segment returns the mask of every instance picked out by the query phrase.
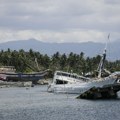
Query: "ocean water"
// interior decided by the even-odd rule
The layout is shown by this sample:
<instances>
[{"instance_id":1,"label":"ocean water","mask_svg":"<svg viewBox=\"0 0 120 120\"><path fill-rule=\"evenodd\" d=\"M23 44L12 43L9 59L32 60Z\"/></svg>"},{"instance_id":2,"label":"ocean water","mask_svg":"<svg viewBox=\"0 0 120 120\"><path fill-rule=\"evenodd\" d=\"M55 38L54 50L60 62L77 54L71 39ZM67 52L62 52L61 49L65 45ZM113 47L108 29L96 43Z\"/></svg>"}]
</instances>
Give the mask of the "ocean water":
<instances>
[{"instance_id":1,"label":"ocean water","mask_svg":"<svg viewBox=\"0 0 120 120\"><path fill-rule=\"evenodd\" d=\"M92 100L76 99L77 95L69 94L60 94L48 93L47 90L47 86L36 86L32 88L1 88L0 91L0 120L120 120L120 93L118 93L118 99L102 100Z\"/></svg>"}]
</instances>

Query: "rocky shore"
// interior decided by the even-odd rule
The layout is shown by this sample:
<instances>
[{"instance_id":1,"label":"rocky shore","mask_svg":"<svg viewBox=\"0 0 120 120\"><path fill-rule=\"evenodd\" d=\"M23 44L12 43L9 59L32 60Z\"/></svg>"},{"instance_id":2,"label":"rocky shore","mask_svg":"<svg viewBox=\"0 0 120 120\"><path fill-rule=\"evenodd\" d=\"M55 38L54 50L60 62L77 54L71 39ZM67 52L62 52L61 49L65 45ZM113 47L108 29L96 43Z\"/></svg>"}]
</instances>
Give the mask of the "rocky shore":
<instances>
[{"instance_id":1,"label":"rocky shore","mask_svg":"<svg viewBox=\"0 0 120 120\"><path fill-rule=\"evenodd\" d=\"M37 84L42 85L46 85L50 83L51 80L52 82L52 79L48 78L50 79L43 79L38 81Z\"/></svg>"},{"instance_id":2,"label":"rocky shore","mask_svg":"<svg viewBox=\"0 0 120 120\"><path fill-rule=\"evenodd\" d=\"M27 81L22 82L24 81L20 82L22 81L14 82L0 81L0 88L11 87L33 87L33 85L32 81L28 81L26 82ZM49 83L50 79L44 79L37 81L37 83L35 84L41 85L45 85Z\"/></svg>"},{"instance_id":3,"label":"rocky shore","mask_svg":"<svg viewBox=\"0 0 120 120\"><path fill-rule=\"evenodd\" d=\"M9 87L31 87L32 86L32 82L31 81L27 82L12 82L0 81L0 88Z\"/></svg>"}]
</instances>

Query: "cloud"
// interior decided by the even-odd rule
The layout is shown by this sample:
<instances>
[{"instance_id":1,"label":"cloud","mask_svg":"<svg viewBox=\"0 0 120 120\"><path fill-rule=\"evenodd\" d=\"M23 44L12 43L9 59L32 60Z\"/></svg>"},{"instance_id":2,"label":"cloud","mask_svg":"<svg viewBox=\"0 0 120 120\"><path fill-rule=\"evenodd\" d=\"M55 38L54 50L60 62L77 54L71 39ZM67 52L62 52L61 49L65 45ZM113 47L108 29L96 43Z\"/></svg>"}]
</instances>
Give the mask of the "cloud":
<instances>
[{"instance_id":1,"label":"cloud","mask_svg":"<svg viewBox=\"0 0 120 120\"><path fill-rule=\"evenodd\" d=\"M114 5L115 4L120 4L120 1L118 0L104 0L105 3L108 4Z\"/></svg>"},{"instance_id":2,"label":"cloud","mask_svg":"<svg viewBox=\"0 0 120 120\"><path fill-rule=\"evenodd\" d=\"M102 39L106 36L109 32L117 36L113 38L116 39L120 38L118 34L120 31L120 17L119 13L120 9L120 4L119 0L86 0L33 0L1 0L0 3L0 9L1 7L0 16L0 35L1 41L9 39L26 39L31 37L36 38L37 35L39 39L43 36L41 40L47 41L51 41L56 42L61 40L63 42L70 42L75 41L77 42L90 40L93 41L99 41L99 38Z\"/></svg>"}]
</instances>

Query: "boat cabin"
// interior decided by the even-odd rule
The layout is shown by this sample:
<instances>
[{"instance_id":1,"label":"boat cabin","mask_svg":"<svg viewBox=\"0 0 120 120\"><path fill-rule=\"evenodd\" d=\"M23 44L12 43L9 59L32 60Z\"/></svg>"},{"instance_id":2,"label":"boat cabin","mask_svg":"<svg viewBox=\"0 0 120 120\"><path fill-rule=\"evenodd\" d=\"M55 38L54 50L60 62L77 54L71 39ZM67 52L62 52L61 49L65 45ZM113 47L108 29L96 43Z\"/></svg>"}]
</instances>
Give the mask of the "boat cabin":
<instances>
[{"instance_id":1,"label":"boat cabin","mask_svg":"<svg viewBox=\"0 0 120 120\"><path fill-rule=\"evenodd\" d=\"M80 84L80 82L84 82L88 79L82 76L80 76L75 73L71 73L60 71L56 71L54 75L54 76L53 80L54 84L71 84L79 82Z\"/></svg>"}]
</instances>

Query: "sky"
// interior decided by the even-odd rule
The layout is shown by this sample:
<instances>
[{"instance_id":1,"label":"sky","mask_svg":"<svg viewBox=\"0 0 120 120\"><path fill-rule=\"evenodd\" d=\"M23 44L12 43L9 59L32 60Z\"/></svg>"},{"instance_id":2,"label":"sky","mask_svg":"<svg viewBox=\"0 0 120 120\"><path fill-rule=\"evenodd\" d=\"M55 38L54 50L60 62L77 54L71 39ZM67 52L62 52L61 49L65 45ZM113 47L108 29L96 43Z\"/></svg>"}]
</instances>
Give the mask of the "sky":
<instances>
[{"instance_id":1,"label":"sky","mask_svg":"<svg viewBox=\"0 0 120 120\"><path fill-rule=\"evenodd\" d=\"M111 41L120 40L120 0L0 0L0 43L8 41L19 40L26 40L34 38L35 39L45 42L55 42L59 43L70 42L85 42L89 41L98 42L106 42L108 34L110 33L110 39Z\"/></svg>"}]
</instances>

